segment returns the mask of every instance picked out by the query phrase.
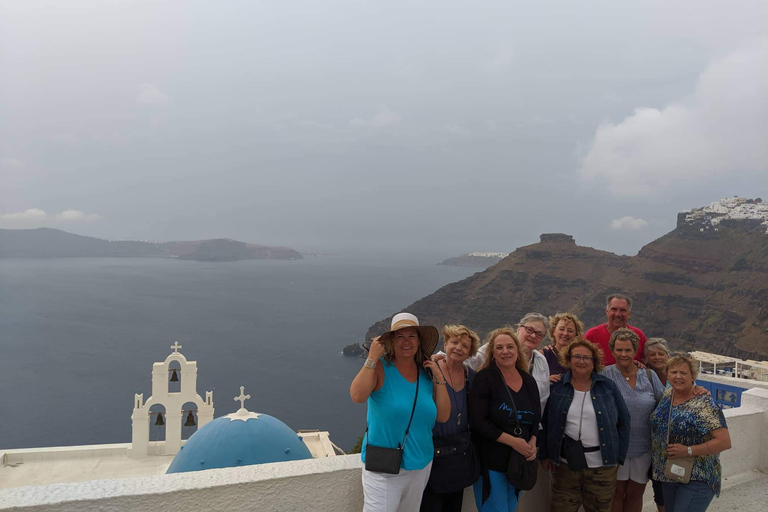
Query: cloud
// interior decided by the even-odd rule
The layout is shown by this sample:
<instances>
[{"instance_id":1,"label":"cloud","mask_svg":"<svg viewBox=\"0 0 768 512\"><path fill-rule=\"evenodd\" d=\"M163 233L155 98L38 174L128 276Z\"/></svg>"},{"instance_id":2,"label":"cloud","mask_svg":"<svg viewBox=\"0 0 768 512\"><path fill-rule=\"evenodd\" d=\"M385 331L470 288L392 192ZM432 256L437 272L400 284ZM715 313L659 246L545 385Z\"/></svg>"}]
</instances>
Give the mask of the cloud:
<instances>
[{"instance_id":1,"label":"cloud","mask_svg":"<svg viewBox=\"0 0 768 512\"><path fill-rule=\"evenodd\" d=\"M29 209L23 212L4 214L0 219L7 221L24 223L25 222L34 222L43 221L48 217L45 211L38 209Z\"/></svg>"},{"instance_id":2,"label":"cloud","mask_svg":"<svg viewBox=\"0 0 768 512\"><path fill-rule=\"evenodd\" d=\"M98 220L102 217L96 214L87 214L81 211L72 209L67 209L53 216L57 222L64 223L90 223Z\"/></svg>"},{"instance_id":3,"label":"cloud","mask_svg":"<svg viewBox=\"0 0 768 512\"><path fill-rule=\"evenodd\" d=\"M22 212L3 214L0 218L0 225L7 227L28 228L46 226L54 224L75 224L90 223L98 221L101 217L96 214L87 214L81 211L72 209L68 209L54 215L47 214L44 210L33 208Z\"/></svg>"},{"instance_id":4,"label":"cloud","mask_svg":"<svg viewBox=\"0 0 768 512\"><path fill-rule=\"evenodd\" d=\"M649 225L645 220L633 217L634 216L625 216L619 219L613 219L610 226L612 230L631 231L636 231L644 229Z\"/></svg>"},{"instance_id":5,"label":"cloud","mask_svg":"<svg viewBox=\"0 0 768 512\"><path fill-rule=\"evenodd\" d=\"M662 109L640 107L618 124L605 124L598 127L591 146L582 160L579 170L581 181L604 180L611 193L627 196L651 194L674 186L685 187L714 178L732 174L768 170L768 92L768 37L763 37L712 62L701 75L690 99L673 103Z\"/></svg>"},{"instance_id":6,"label":"cloud","mask_svg":"<svg viewBox=\"0 0 768 512\"><path fill-rule=\"evenodd\" d=\"M135 100L135 103L140 106L164 107L171 103L172 99L152 84L144 83L138 87L138 93Z\"/></svg>"},{"instance_id":7,"label":"cloud","mask_svg":"<svg viewBox=\"0 0 768 512\"><path fill-rule=\"evenodd\" d=\"M484 60L480 63L480 70L487 72L498 72L506 70L514 60L515 55L513 49L504 49L499 51L491 57Z\"/></svg>"},{"instance_id":8,"label":"cloud","mask_svg":"<svg viewBox=\"0 0 768 512\"><path fill-rule=\"evenodd\" d=\"M17 159L11 158L4 158L0 160L0 165L3 169L12 170L19 170L23 169L26 165L23 161Z\"/></svg>"},{"instance_id":9,"label":"cloud","mask_svg":"<svg viewBox=\"0 0 768 512\"><path fill-rule=\"evenodd\" d=\"M468 130L457 124L450 124L442 126L442 130L448 133L459 135L470 134L469 130Z\"/></svg>"},{"instance_id":10,"label":"cloud","mask_svg":"<svg viewBox=\"0 0 768 512\"><path fill-rule=\"evenodd\" d=\"M349 124L353 127L358 128L370 126L371 127L387 127L399 124L402 118L400 114L390 109L385 105L380 105L376 114L371 120L366 120L359 118L351 120Z\"/></svg>"}]
</instances>

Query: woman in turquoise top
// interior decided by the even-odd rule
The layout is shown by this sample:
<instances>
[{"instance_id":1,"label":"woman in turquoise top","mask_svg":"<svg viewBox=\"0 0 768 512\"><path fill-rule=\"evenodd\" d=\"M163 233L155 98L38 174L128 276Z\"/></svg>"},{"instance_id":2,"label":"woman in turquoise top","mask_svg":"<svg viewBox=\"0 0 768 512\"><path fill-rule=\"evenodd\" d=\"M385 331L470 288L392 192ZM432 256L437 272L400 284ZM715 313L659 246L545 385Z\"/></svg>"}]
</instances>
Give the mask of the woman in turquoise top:
<instances>
[{"instance_id":1,"label":"woman in turquoise top","mask_svg":"<svg viewBox=\"0 0 768 512\"><path fill-rule=\"evenodd\" d=\"M661 482L666 512L704 512L713 498L720 494L721 474L719 453L731 447L730 437L722 410L710 396L693 394L693 383L697 375L698 366L690 357L676 356L668 360L667 365L670 387L665 393L651 417L652 438L653 478ZM688 456L694 457L690 480L687 484L676 482L665 477L664 470L668 458L676 459Z\"/></svg>"},{"instance_id":2,"label":"woman in turquoise top","mask_svg":"<svg viewBox=\"0 0 768 512\"><path fill-rule=\"evenodd\" d=\"M416 317L406 312L393 316L390 330L372 341L366 361L350 386L350 396L355 403L368 402L367 427L361 457L364 464L367 459L367 444L388 448L398 448L404 442L400 472L396 474L379 473L363 468L364 512L412 512L418 510L424 489L428 480L433 456L432 432L435 422L445 423L450 415L450 401L445 386L445 379L430 357L436 346L439 336L435 326L420 326ZM412 410L414 415L408 428Z\"/></svg>"}]
</instances>

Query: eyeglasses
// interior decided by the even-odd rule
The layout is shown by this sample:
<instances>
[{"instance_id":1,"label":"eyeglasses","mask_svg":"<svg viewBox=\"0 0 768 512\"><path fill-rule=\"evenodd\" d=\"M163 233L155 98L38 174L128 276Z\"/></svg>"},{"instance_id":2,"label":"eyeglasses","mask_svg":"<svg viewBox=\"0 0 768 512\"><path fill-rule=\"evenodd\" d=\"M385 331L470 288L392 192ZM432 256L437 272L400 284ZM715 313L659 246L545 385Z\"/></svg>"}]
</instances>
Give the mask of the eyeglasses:
<instances>
[{"instance_id":1,"label":"eyeglasses","mask_svg":"<svg viewBox=\"0 0 768 512\"><path fill-rule=\"evenodd\" d=\"M573 360L580 361L578 360L583 361L587 363L593 361L593 356L574 354L576 355L571 355L571 359Z\"/></svg>"},{"instance_id":2,"label":"eyeglasses","mask_svg":"<svg viewBox=\"0 0 768 512\"><path fill-rule=\"evenodd\" d=\"M521 327L525 330L528 335L535 335L537 339L541 340L545 337L545 332L538 331L531 327L527 325L522 325Z\"/></svg>"}]
</instances>

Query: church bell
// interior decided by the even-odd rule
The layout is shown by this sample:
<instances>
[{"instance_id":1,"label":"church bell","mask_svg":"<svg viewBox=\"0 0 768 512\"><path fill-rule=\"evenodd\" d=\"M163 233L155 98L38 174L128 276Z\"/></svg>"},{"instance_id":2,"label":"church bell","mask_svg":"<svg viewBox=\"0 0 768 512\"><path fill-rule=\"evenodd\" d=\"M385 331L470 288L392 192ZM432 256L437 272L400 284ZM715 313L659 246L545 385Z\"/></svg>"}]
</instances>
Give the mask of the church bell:
<instances>
[{"instance_id":1,"label":"church bell","mask_svg":"<svg viewBox=\"0 0 768 512\"><path fill-rule=\"evenodd\" d=\"M171 379L170 377L170 382L178 382L179 380L176 369L175 368L172 372Z\"/></svg>"},{"instance_id":2,"label":"church bell","mask_svg":"<svg viewBox=\"0 0 768 512\"><path fill-rule=\"evenodd\" d=\"M156 420L154 424L156 426L162 426L165 424L162 413L158 413L157 419Z\"/></svg>"},{"instance_id":3,"label":"church bell","mask_svg":"<svg viewBox=\"0 0 768 512\"><path fill-rule=\"evenodd\" d=\"M196 424L193 413L191 410L188 415L184 424L184 426L193 427L191 426L196 426Z\"/></svg>"}]
</instances>

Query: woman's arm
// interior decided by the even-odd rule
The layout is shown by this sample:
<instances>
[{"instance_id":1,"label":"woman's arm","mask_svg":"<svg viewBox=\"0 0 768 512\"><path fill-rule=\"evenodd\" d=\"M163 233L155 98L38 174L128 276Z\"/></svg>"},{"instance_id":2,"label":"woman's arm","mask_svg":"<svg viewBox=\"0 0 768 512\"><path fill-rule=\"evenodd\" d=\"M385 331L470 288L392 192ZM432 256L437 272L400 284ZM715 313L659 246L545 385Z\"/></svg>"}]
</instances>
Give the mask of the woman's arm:
<instances>
[{"instance_id":1,"label":"woman's arm","mask_svg":"<svg viewBox=\"0 0 768 512\"><path fill-rule=\"evenodd\" d=\"M350 395L353 402L358 403L363 403L368 399L372 392L380 389L384 381L384 372L380 362L380 358L385 351L377 336L372 342L366 362L352 381L350 388Z\"/></svg>"},{"instance_id":2,"label":"woman's arm","mask_svg":"<svg viewBox=\"0 0 768 512\"><path fill-rule=\"evenodd\" d=\"M727 428L720 428L711 432L713 438L701 444L690 446L693 456L715 455L731 448L731 442L729 432ZM667 455L671 458L675 458L688 456L688 447L681 444L670 444L667 449Z\"/></svg>"},{"instance_id":3,"label":"woman's arm","mask_svg":"<svg viewBox=\"0 0 768 512\"><path fill-rule=\"evenodd\" d=\"M433 382L433 396L437 409L437 413L436 422L441 423L445 423L450 418L451 408L450 398L449 398L446 387L446 380L441 370L436 362L429 359L424 361L423 365L425 369L430 369Z\"/></svg>"},{"instance_id":4,"label":"woman's arm","mask_svg":"<svg viewBox=\"0 0 768 512\"><path fill-rule=\"evenodd\" d=\"M623 397L614 382L606 379L604 382L609 386L618 412L617 427L619 438L619 445L617 455L617 460L619 464L624 464L628 448L630 431L631 417Z\"/></svg>"}]
</instances>

